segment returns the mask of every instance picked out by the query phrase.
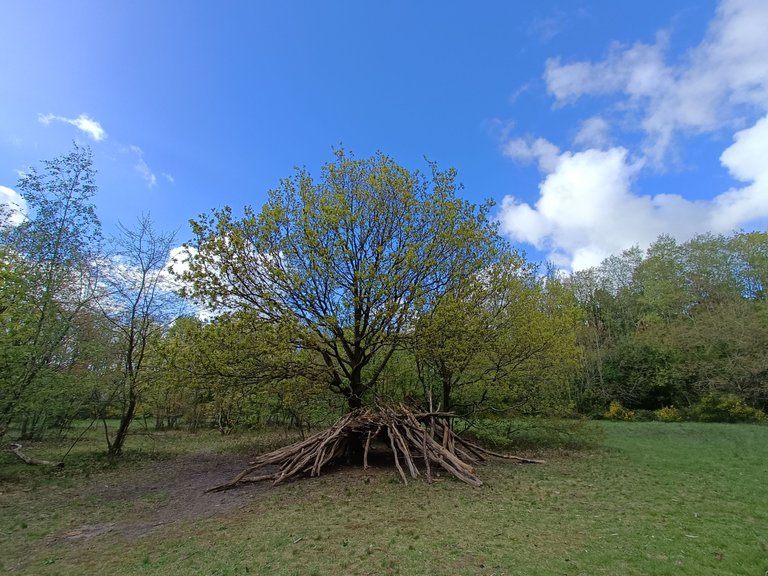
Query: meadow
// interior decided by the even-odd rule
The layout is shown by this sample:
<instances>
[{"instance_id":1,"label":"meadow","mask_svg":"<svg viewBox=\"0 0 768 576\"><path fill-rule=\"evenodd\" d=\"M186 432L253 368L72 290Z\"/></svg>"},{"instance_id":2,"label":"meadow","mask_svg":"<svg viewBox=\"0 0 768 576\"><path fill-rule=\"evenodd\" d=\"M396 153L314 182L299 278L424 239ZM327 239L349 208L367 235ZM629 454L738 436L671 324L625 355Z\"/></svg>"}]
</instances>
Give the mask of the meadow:
<instances>
[{"instance_id":1,"label":"meadow","mask_svg":"<svg viewBox=\"0 0 768 576\"><path fill-rule=\"evenodd\" d=\"M517 446L516 453L546 459L546 464L525 465L494 459L478 471L485 484L475 489L444 475L431 485L419 480L404 486L390 462L378 458L370 469L336 468L319 477L299 480L275 487L259 484L207 495L204 489L230 478L246 465L250 455L290 442L295 436L283 431L232 434L171 432L130 436L124 461L112 466L100 455L104 442L91 430L67 457L63 469L25 466L6 450L0 456L0 573L33 575L138 574L144 576L273 574L554 575L765 575L768 571L768 425L640 422L598 422L601 440L581 449L548 441L547 447ZM25 444L24 450L38 458L61 459L72 439Z\"/></svg>"}]
</instances>

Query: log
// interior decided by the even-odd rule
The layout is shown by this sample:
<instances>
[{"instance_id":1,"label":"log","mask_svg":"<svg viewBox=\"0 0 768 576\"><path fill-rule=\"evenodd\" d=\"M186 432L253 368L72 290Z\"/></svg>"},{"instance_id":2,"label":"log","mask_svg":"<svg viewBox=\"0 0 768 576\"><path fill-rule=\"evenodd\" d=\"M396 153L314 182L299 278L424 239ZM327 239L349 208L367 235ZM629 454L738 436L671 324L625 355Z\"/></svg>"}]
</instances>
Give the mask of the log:
<instances>
[{"instance_id":1,"label":"log","mask_svg":"<svg viewBox=\"0 0 768 576\"><path fill-rule=\"evenodd\" d=\"M56 467L64 467L64 462L54 462L35 458L28 456L21 451L23 445L16 443L10 443L10 450L20 459L28 465L38 465Z\"/></svg>"}]
</instances>

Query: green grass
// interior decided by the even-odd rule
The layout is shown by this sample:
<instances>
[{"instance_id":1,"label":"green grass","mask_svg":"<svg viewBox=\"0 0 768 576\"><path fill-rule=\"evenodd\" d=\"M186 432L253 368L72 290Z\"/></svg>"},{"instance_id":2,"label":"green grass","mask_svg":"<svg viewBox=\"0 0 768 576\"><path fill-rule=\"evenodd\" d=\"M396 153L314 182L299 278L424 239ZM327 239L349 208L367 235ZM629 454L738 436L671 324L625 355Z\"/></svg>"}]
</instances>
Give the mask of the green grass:
<instances>
[{"instance_id":1,"label":"green grass","mask_svg":"<svg viewBox=\"0 0 768 576\"><path fill-rule=\"evenodd\" d=\"M444 477L431 486L417 481L403 487L395 471L388 468L336 472L267 490L255 491L244 508L204 520L175 523L137 539L110 533L88 539L51 544L49 535L83 526L141 518L154 501L150 494L138 502L108 501L88 494L81 484L126 479L142 459L151 456L173 462L172 455L199 450L246 450L252 442L265 450L281 438L248 435L226 438L207 433L194 436L178 433L157 436L155 452L148 446L133 446L127 463L98 469L88 480L83 469L55 471L27 467L20 470L5 454L0 458L0 570L13 574L141 574L145 576L265 574L289 575L362 574L679 575L764 575L768 569L768 426L682 423L602 423L604 439L600 447L587 450L545 449L545 465L519 465L496 461L479 470L486 484L477 490ZM40 445L34 455L55 457L56 449ZM75 462L96 462L85 447Z\"/></svg>"}]
</instances>

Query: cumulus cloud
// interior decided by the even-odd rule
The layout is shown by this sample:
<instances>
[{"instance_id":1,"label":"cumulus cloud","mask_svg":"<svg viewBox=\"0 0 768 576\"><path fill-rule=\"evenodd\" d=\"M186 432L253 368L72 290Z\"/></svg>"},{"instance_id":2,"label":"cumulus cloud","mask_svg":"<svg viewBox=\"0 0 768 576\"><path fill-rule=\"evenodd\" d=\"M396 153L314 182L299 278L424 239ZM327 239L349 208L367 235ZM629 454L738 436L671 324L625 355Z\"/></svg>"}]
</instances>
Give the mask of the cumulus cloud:
<instances>
[{"instance_id":1,"label":"cumulus cloud","mask_svg":"<svg viewBox=\"0 0 768 576\"><path fill-rule=\"evenodd\" d=\"M578 270L597 265L605 258L637 244L647 246L662 233L670 233L683 241L700 232L728 233L752 221L768 217L768 166L764 160L768 144L768 115L749 128L736 133L733 144L722 153L721 163L736 178L746 183L743 187L730 189L709 200L691 201L677 194L639 195L633 191L633 184L643 165L642 159L633 159L625 148L615 147L606 150L590 149L579 152L564 152L554 161L539 188L539 198L532 206L511 196L505 196L498 216L502 231L515 240L532 244L538 249L547 251L550 259L558 266Z\"/></svg>"},{"instance_id":2,"label":"cumulus cloud","mask_svg":"<svg viewBox=\"0 0 768 576\"><path fill-rule=\"evenodd\" d=\"M618 95L615 105L607 110L621 121L613 126L604 114L583 120L572 141L578 151L563 151L543 138L510 138L502 148L503 154L521 163L536 162L543 174L537 201L528 203L509 195L504 198L498 216L503 231L514 240L529 243L542 250L560 267L577 270L596 265L606 257L635 245L646 246L661 234L671 234L682 241L702 232L726 233L768 220L768 70L768 4L763 0L722 0L703 40L676 63L667 63L668 34L659 33L654 44L613 45L603 60L565 63L557 58L546 61L544 78L557 106L567 106L588 95ZM635 183L645 170L659 168L674 151L675 138L724 130L735 130L733 141L720 155L721 166L740 184L704 200L692 200L665 190L649 195L637 194ZM612 143L625 126L633 126L645 136L635 151ZM757 119L746 126L749 118Z\"/></svg>"},{"instance_id":3,"label":"cumulus cloud","mask_svg":"<svg viewBox=\"0 0 768 576\"><path fill-rule=\"evenodd\" d=\"M768 114L752 127L738 132L734 136L735 142L723 152L720 158L721 163L727 168L733 177L748 184L740 188L733 188L715 198L711 222L713 229L724 231L736 228L749 221L768 217L768 163L766 163L766 151L768 151Z\"/></svg>"},{"instance_id":4,"label":"cumulus cloud","mask_svg":"<svg viewBox=\"0 0 768 576\"><path fill-rule=\"evenodd\" d=\"M559 148L555 145L543 138L532 139L514 138L505 143L502 148L502 152L505 156L522 163L531 163L535 161L542 172L550 172L555 168L559 155Z\"/></svg>"},{"instance_id":5,"label":"cumulus cloud","mask_svg":"<svg viewBox=\"0 0 768 576\"><path fill-rule=\"evenodd\" d=\"M673 79L670 76L671 71L665 63L665 55L667 43L667 34L659 33L655 44L638 43L630 47L625 47L619 44L613 45L605 59L599 62L577 62L563 65L559 57L551 58L546 61L544 77L549 91L561 105L573 102L583 95L597 95L623 91L631 98L636 99L653 96Z\"/></svg>"},{"instance_id":6,"label":"cumulus cloud","mask_svg":"<svg viewBox=\"0 0 768 576\"><path fill-rule=\"evenodd\" d=\"M549 251L549 256L558 266L571 268L575 270L595 265L610 254L631 246L640 241L649 241L665 230L664 221L670 217L667 213L677 209L673 202L666 208L664 201L655 202L653 198L632 195L631 185L642 164L632 161L626 148L617 147L606 150L591 149L581 152L565 152L560 155L553 170L548 173L540 186L539 200L532 206L509 196L504 197L499 215L502 230L515 240L530 243L538 249Z\"/></svg>"},{"instance_id":7,"label":"cumulus cloud","mask_svg":"<svg viewBox=\"0 0 768 576\"><path fill-rule=\"evenodd\" d=\"M150 189L155 186L157 182L157 178L144 159L144 152L139 146L131 145L126 148L136 156L136 162L134 165L134 169L140 174L147 184Z\"/></svg>"},{"instance_id":8,"label":"cumulus cloud","mask_svg":"<svg viewBox=\"0 0 768 576\"><path fill-rule=\"evenodd\" d=\"M17 225L24 221L27 213L27 206L25 200L14 190L8 187L0 186L0 213L6 215L9 223Z\"/></svg>"},{"instance_id":9,"label":"cumulus cloud","mask_svg":"<svg viewBox=\"0 0 768 576\"><path fill-rule=\"evenodd\" d=\"M644 152L650 161L662 166L677 133L698 133L739 125L745 109L764 111L768 108L768 52L768 3L763 0L722 0L703 40L679 62L667 63L668 34L661 32L653 44L638 43L631 46L614 45L603 60L565 63L559 58L548 59L544 76L548 90L555 98L557 105L567 105L586 95L620 94L624 99L617 109L637 120L646 137Z\"/></svg>"},{"instance_id":10,"label":"cumulus cloud","mask_svg":"<svg viewBox=\"0 0 768 576\"><path fill-rule=\"evenodd\" d=\"M84 132L95 141L101 141L107 138L107 134L99 122L85 114L82 114L76 118L68 118L63 116L59 116L50 114L38 114L38 121L44 125L48 125L52 122L60 122L69 124Z\"/></svg>"},{"instance_id":11,"label":"cumulus cloud","mask_svg":"<svg viewBox=\"0 0 768 576\"><path fill-rule=\"evenodd\" d=\"M594 116L583 121L577 133L574 138L574 144L587 147L604 148L608 146L611 141L609 124L602 116Z\"/></svg>"}]
</instances>

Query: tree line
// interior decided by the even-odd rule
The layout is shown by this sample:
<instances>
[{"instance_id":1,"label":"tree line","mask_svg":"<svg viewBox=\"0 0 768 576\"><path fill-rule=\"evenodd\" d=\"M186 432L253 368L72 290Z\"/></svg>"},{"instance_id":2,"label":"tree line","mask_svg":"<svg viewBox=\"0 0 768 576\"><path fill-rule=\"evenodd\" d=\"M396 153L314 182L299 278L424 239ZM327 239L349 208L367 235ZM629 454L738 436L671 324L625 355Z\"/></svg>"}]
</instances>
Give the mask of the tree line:
<instances>
[{"instance_id":1,"label":"tree line","mask_svg":"<svg viewBox=\"0 0 768 576\"><path fill-rule=\"evenodd\" d=\"M583 355L582 369L574 389L578 410L588 413L601 410L612 399L630 409L651 410L674 406L684 409L695 407L701 401L712 404L736 417L740 409L755 417L744 405L763 410L768 407L768 235L764 232L743 232L730 235L703 234L681 244L668 236L661 236L644 252L637 247L607 259L598 267L573 274L568 280L585 316L579 331L579 340Z\"/></svg>"},{"instance_id":2,"label":"tree line","mask_svg":"<svg viewBox=\"0 0 768 576\"><path fill-rule=\"evenodd\" d=\"M147 215L105 239L92 201L97 192L91 151L75 145L73 150L30 171L16 186L29 207L22 224L14 225L6 212L0 231L0 436L34 437L66 429L76 417L102 425L109 454L119 456L132 423L160 428L217 426L222 432L266 423L317 424L366 404L407 402L477 418L538 414L602 414L612 401L627 411L685 407L728 400L751 409L765 409L768 398L768 313L765 284L768 277L768 235L761 232L699 237L683 244L662 236L645 252L635 248L608 259L597 268L568 275L531 262L499 236L490 203L476 205L462 199L455 172L429 164L425 173L405 169L383 153L361 160L340 149L317 177L302 169L282 181L259 210L246 206L240 216L227 207L194 218L183 261L168 269L174 235L157 231Z\"/></svg>"}]
</instances>

